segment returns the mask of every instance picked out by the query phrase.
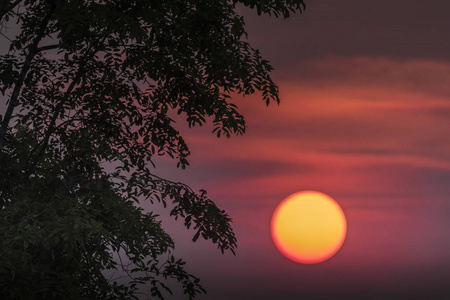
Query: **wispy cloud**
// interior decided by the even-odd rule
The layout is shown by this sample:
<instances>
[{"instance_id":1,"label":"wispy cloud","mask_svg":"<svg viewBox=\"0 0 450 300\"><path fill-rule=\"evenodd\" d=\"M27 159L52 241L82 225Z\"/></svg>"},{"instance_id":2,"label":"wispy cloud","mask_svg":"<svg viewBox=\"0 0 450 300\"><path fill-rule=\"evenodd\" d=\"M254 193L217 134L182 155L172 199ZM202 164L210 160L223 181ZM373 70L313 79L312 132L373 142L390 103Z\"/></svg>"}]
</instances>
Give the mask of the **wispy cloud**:
<instances>
[{"instance_id":1,"label":"wispy cloud","mask_svg":"<svg viewBox=\"0 0 450 300\"><path fill-rule=\"evenodd\" d=\"M191 166L184 174L188 183L207 188L211 196L232 215L240 245L237 259L225 258L219 269L226 274L232 274L233 260L238 263L242 272L234 283L237 287L243 279L276 281L270 270L283 268L296 273L292 266L278 255L270 240L269 227L271 215L277 204L291 193L306 189L319 190L335 198L343 207L349 222L348 236L343 248L332 262L313 271L297 271L300 277L310 276L309 284L315 284L323 279L324 269L340 273L339 285L351 288L357 278L362 290L373 290L375 286L395 290L394 281L405 286L420 272L431 276L431 266L444 273L446 267L440 262L450 260L450 244L442 237L450 234L450 222L447 215L450 209L447 198L450 193L450 128L448 121L450 114L450 63L430 60L397 60L375 57L332 57L300 63L298 72L278 75L282 98L281 106L273 105L267 108L256 96L234 99L246 117L249 127L245 136L216 140L209 127L187 130L179 125L192 149ZM203 258L209 252L201 251L198 255Z\"/></svg>"}]
</instances>

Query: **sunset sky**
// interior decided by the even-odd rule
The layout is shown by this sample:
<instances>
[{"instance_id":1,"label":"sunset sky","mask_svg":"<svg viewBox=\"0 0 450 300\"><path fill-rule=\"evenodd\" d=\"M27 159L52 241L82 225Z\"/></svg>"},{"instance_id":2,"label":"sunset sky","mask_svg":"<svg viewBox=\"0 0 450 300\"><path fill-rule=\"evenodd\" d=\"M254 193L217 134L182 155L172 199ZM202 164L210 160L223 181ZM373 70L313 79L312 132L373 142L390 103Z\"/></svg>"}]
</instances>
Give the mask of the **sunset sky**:
<instances>
[{"instance_id":1,"label":"sunset sky","mask_svg":"<svg viewBox=\"0 0 450 300\"><path fill-rule=\"evenodd\" d=\"M187 269L200 277L209 294L197 299L284 299L442 299L450 293L448 282L450 275L450 157L450 1L399 0L395 1L322 0L306 2L306 12L286 20L267 17L257 17L255 12L242 10L246 18L249 39L274 66L273 77L280 87L282 102L265 107L259 96L233 99L247 119L248 131L244 136L218 139L211 133L211 127L187 129L181 121L177 123L192 151L188 170L178 170L172 161L160 161L156 172L170 179L187 183L196 190L204 188L215 202L230 213L238 240L237 255L223 254L212 244L204 241L192 242L193 233L184 229L181 223L166 222L169 232L175 236L177 254L187 260ZM326 262L315 265L303 265L290 261L278 252L270 237L270 222L272 214L279 202L291 194L303 190L316 190L332 196L342 207L348 220L347 238L338 254Z\"/></svg>"}]
</instances>

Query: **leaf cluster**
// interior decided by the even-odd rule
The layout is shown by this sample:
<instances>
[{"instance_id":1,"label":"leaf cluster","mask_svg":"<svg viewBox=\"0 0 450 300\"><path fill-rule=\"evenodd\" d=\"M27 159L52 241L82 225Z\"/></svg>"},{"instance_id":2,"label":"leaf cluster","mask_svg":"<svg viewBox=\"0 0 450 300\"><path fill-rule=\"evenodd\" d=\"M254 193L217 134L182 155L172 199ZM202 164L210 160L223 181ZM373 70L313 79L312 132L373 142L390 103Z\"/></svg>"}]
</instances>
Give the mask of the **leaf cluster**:
<instances>
[{"instance_id":1,"label":"leaf cluster","mask_svg":"<svg viewBox=\"0 0 450 300\"><path fill-rule=\"evenodd\" d=\"M189 148L170 117L171 113L182 115L190 126L200 126L209 121L214 125L213 131L218 137L244 134L246 128L245 119L230 100L234 93L246 95L260 92L264 103L279 102L278 88L268 73L274 68L246 41L245 20L236 11L236 6L241 4L256 9L257 13L288 17L291 13L304 10L303 0L220 1L188 0L149 1L145 0L11 0L0 2L0 31L6 38L11 25L19 29L17 36L11 37L8 52L0 54L0 92L7 100L7 110L0 118L0 231L4 237L0 244L0 296L9 299L134 299L143 285L149 285L151 295L161 299L172 290L163 282L171 278L180 283L190 299L204 291L196 277L186 272L183 261L173 256L174 242L163 229L159 216L138 207L141 200L169 207L171 216L182 220L188 229L193 229L193 241L201 237L212 241L222 251L236 251L236 239L231 227L231 218L208 198L205 191L195 192L187 185L158 177L154 171L154 157L170 156L181 169L188 166ZM105 271L116 269L126 274L129 283L120 285L117 280L105 278Z\"/></svg>"},{"instance_id":2,"label":"leaf cluster","mask_svg":"<svg viewBox=\"0 0 450 300\"><path fill-rule=\"evenodd\" d=\"M33 175L24 180L22 171L27 159L26 153L38 142L32 131L20 127L14 136L10 136L0 156L3 171L0 176L1 203L0 218L0 230L4 237L0 243L2 254L0 261L0 297L9 299L135 299L140 284L150 283L150 293L162 299L161 289L171 291L163 282L171 277L185 286L185 292L193 299L197 293L204 291L196 277L183 270L185 262L173 257L174 241L163 229L161 222L153 212L144 212L133 199L135 184L127 182L128 187L121 189L113 183L114 174L106 174L95 161L70 159L62 155L56 144L50 144L47 149L48 153L39 165ZM120 284L104 276L104 270L117 270L127 275L127 284ZM167 195L157 195L153 189L154 198L176 197L171 190ZM206 227L208 222L200 222ZM27 145L29 149L20 146Z\"/></svg>"}]
</instances>

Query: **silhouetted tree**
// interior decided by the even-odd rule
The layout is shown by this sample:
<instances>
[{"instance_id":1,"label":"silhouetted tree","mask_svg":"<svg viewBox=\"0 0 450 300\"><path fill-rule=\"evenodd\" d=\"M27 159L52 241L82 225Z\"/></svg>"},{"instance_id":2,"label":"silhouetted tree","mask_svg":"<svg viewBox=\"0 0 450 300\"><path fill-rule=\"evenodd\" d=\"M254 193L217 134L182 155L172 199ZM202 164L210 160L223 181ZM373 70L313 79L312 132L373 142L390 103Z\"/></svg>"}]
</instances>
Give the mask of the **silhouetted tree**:
<instances>
[{"instance_id":1,"label":"silhouetted tree","mask_svg":"<svg viewBox=\"0 0 450 300\"><path fill-rule=\"evenodd\" d=\"M231 0L225 1L199 0L1 0L0 5L0 24L3 52L0 57L0 91L7 102L6 111L1 115L0 144L0 248L0 298L5 299L135 299L140 285L147 284L151 295L161 299L163 290L171 291L165 284L166 279L173 278L181 284L189 299L204 291L197 278L184 270L182 260L173 258L173 239L164 231L158 216L139 207L139 201L169 203L170 215L182 219L187 228L195 228L194 241L201 237L212 240L222 252L235 249L236 243L229 216L209 199L204 191L196 192L184 184L172 182L155 175L152 159L156 155L168 155L177 161L177 167L186 168L189 150L167 113L172 110L185 116L189 126L202 125L210 116L217 137L243 134L246 127L243 117L229 100L231 93L250 94L260 91L265 102L279 101L277 88L268 74L272 68L245 39L244 18L235 12L238 5L255 8L258 14L288 15L304 9L303 0ZM125 271L130 279L126 284L120 284L105 277L104 271L118 269Z\"/></svg>"}]
</instances>

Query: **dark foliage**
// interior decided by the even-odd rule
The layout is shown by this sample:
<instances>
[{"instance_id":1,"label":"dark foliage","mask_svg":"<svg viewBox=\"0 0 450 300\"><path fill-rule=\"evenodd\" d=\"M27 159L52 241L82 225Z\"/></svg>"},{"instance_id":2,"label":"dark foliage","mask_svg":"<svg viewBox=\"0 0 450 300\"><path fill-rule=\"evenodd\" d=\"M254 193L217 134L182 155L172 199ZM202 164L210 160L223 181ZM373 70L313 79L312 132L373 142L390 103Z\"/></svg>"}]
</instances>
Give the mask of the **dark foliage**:
<instances>
[{"instance_id":1,"label":"dark foliage","mask_svg":"<svg viewBox=\"0 0 450 300\"><path fill-rule=\"evenodd\" d=\"M149 1L145 0L4 0L0 2L0 27L3 41L10 40L9 49L0 55L0 92L7 101L7 110L1 115L0 142L0 231L2 235L0 265L0 299L136 299L139 287L145 285L152 297L163 298L162 290L171 293L165 282L171 278L179 282L190 299L204 291L197 278L184 270L184 261L173 257L174 241L163 229L158 216L139 207L138 201L164 204L175 218L182 218L186 227L195 229L193 241L201 237L211 240L222 251L235 251L236 243L229 216L209 199L204 191L197 193L184 184L171 182L155 175L152 159L159 155L169 155L182 169L188 165L189 149L168 115L171 110L183 115L190 126L201 125L210 119L218 137L244 133L246 127L243 117L229 100L232 93L251 94L259 91L267 104L272 101L279 102L278 90L268 74L273 68L245 41L244 18L236 13L236 4L256 8L258 14L289 15L304 8L302 0L223 1L181 0ZM128 284L120 284L104 276L105 270L121 269L129 278ZM17 36L10 36L15 29L19 29Z\"/></svg>"}]
</instances>

